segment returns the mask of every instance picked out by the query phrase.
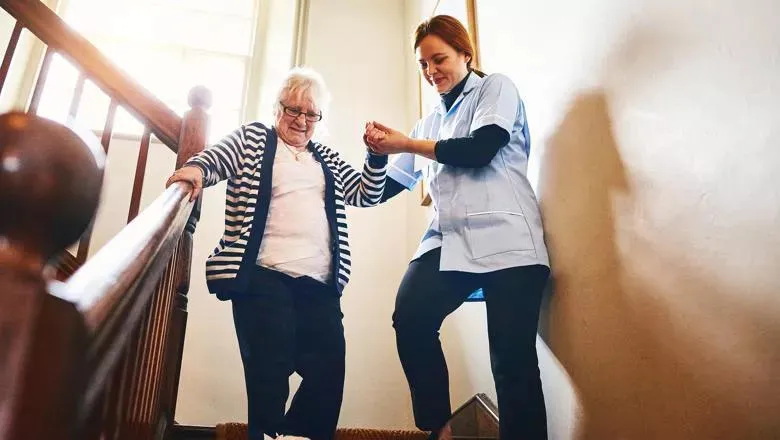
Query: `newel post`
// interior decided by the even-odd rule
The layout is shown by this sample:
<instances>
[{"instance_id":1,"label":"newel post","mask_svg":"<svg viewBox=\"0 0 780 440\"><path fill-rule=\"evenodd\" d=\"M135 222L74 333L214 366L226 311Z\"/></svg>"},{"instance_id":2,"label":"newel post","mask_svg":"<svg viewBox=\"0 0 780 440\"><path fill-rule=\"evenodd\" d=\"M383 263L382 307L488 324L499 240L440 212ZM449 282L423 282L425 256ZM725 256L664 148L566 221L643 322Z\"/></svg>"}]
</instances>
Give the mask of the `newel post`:
<instances>
[{"instance_id":1,"label":"newel post","mask_svg":"<svg viewBox=\"0 0 780 440\"><path fill-rule=\"evenodd\" d=\"M190 272L192 264L193 235L200 215L201 201L199 198L195 203L192 211L179 242L174 262L175 268L174 284L175 288L175 300L170 332L167 346L168 372L169 376L166 381L167 386L163 399L164 409L171 421L175 415L176 404L183 353L187 318L187 297L190 281ZM183 117L177 155L176 168L180 168L187 160L204 149L207 143L209 119L208 111L212 102L211 92L203 86L196 86L190 91L188 101L191 108Z\"/></svg>"},{"instance_id":2,"label":"newel post","mask_svg":"<svg viewBox=\"0 0 780 440\"><path fill-rule=\"evenodd\" d=\"M83 391L87 334L82 317L73 304L48 293L48 279L44 270L48 261L61 253L84 232L96 212L102 183L104 156L98 145L57 123L25 113L13 112L0 115L0 438L69 438L74 434L78 404Z\"/></svg>"}]
</instances>

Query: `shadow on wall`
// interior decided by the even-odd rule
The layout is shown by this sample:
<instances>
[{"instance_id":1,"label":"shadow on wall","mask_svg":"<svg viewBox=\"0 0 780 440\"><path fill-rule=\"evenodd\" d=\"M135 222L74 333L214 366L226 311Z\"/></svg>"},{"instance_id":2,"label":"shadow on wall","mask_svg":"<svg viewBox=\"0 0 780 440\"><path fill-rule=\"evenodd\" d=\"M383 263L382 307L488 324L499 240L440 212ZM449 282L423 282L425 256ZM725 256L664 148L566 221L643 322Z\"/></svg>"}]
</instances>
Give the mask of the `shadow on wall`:
<instances>
[{"instance_id":1,"label":"shadow on wall","mask_svg":"<svg viewBox=\"0 0 780 440\"><path fill-rule=\"evenodd\" d=\"M591 412L593 400L607 397L600 391L615 385L610 383L602 383L599 379L612 380L610 375L591 374L609 368L608 363L617 361L613 353L615 343L608 342L611 338L628 336L614 334L610 329L627 327L631 322L615 322L627 318L620 310L619 261L615 244L615 228L612 216L612 199L615 195L630 196L625 170L612 134L606 98L602 91L592 91L576 98L555 133L547 142L539 187L542 210L545 217L546 238L554 268L552 283L556 294L547 296L543 308L540 332L571 377L580 400L582 414L577 432L588 437L599 438L590 428L599 423ZM587 322L592 318L599 318L597 323ZM589 331L581 331L584 325Z\"/></svg>"},{"instance_id":2,"label":"shadow on wall","mask_svg":"<svg viewBox=\"0 0 780 440\"><path fill-rule=\"evenodd\" d=\"M771 371L780 359L774 335L780 335L780 324L770 318L757 299L773 297L766 286L735 285L713 265L708 272L681 258L681 251L667 245L672 235L685 233L652 225L642 235L636 226L646 220L641 210L664 208L657 205L643 206L613 135L608 95L598 88L578 95L552 137L547 140L540 176L539 192L553 267L553 295L548 295L543 308L540 332L572 380L583 411L577 430L577 439L744 439L775 438L780 433L779 408L780 371ZM675 189L677 183L655 178L652 189L692 217L692 224L705 221L708 212L698 212L694 200L681 200ZM736 293L750 290L750 301ZM672 121L682 126L686 121Z\"/></svg>"}]
</instances>

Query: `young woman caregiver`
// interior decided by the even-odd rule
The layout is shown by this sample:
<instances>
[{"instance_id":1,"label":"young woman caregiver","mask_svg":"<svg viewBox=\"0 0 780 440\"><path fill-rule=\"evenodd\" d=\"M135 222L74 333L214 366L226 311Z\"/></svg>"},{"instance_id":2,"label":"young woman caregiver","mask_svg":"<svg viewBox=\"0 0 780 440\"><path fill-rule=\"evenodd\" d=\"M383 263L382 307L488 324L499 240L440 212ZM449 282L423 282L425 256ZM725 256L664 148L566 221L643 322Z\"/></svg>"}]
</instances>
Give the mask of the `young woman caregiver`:
<instances>
[{"instance_id":1,"label":"young woman caregiver","mask_svg":"<svg viewBox=\"0 0 780 440\"><path fill-rule=\"evenodd\" d=\"M400 359L410 387L416 423L421 430L431 431L431 439L452 439L448 372L438 334L444 319L480 288L486 305L491 364L497 392L500 416L500 439L546 439L546 416L535 345L541 296L550 272L538 203L526 175L530 144L524 105L512 80L501 74L485 75L471 67L474 51L464 26L452 17L439 15L419 24L414 36L414 48L422 75L441 95L441 104L417 123L409 136L377 122L366 123L365 141L375 153L398 155L388 169L383 199L388 199L406 188L411 189L421 177L427 179L435 214L399 286L393 319Z\"/></svg>"}]
</instances>

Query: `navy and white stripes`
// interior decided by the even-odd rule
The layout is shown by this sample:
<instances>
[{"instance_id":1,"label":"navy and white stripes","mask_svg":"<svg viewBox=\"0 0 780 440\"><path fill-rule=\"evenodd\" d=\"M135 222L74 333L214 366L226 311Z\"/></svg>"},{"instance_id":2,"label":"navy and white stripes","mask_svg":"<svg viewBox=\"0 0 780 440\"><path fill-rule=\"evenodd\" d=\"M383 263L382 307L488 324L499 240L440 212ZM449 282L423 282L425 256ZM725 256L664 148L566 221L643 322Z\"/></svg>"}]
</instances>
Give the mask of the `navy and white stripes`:
<instances>
[{"instance_id":1,"label":"navy and white stripes","mask_svg":"<svg viewBox=\"0 0 780 440\"><path fill-rule=\"evenodd\" d=\"M262 236L258 237L251 231L258 230L261 235L267 217L271 191L270 185L277 138L275 130L258 122L254 122L241 127L217 143L190 159L184 166L196 166L203 171L205 188L227 178L225 217L225 230L222 238L206 262L206 276L210 291L222 297L242 290L243 267L254 265ZM341 291L348 281L351 273L351 255L349 249L345 204L360 207L376 206L380 203L385 183L386 157L368 154L361 174L341 159L337 152L322 144L310 142L309 146L322 165L326 178L326 208L330 225L333 260L333 274L337 289Z\"/></svg>"}]
</instances>

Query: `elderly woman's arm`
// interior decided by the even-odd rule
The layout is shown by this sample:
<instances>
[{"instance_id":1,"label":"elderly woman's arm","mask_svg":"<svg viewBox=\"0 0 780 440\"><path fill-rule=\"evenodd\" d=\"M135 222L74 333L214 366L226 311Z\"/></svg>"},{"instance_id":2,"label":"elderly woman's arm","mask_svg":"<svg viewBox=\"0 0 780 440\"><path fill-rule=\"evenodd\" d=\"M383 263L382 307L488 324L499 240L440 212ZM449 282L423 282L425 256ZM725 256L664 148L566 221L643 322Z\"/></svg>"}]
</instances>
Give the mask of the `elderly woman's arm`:
<instances>
[{"instance_id":1,"label":"elderly woman's arm","mask_svg":"<svg viewBox=\"0 0 780 440\"><path fill-rule=\"evenodd\" d=\"M244 149L244 140L248 132L244 125L224 138L216 144L193 156L171 175L166 183L166 187L177 181L189 182L194 187L191 196L192 201L198 197L203 187L207 187L215 184L220 181L235 176L243 163Z\"/></svg>"},{"instance_id":2,"label":"elderly woman's arm","mask_svg":"<svg viewBox=\"0 0 780 440\"><path fill-rule=\"evenodd\" d=\"M385 187L383 193L382 197L381 202L384 202L394 197L400 193L407 188L402 185L391 177L386 179Z\"/></svg>"},{"instance_id":3,"label":"elderly woman's arm","mask_svg":"<svg viewBox=\"0 0 780 440\"><path fill-rule=\"evenodd\" d=\"M223 180L228 179L238 174L244 161L245 149L245 139L248 137L257 137L261 135L255 132L248 126L242 126L223 138L218 142L189 159L183 166L193 166L199 168L203 174L203 183L205 187L211 186Z\"/></svg>"},{"instance_id":4,"label":"elderly woman's arm","mask_svg":"<svg viewBox=\"0 0 780 440\"><path fill-rule=\"evenodd\" d=\"M364 164L362 173L358 173L354 168L343 160L336 154L335 158L338 164L344 186L344 190L345 204L358 207L368 207L377 205L381 202L385 183L388 159L386 155L379 155L368 152Z\"/></svg>"}]
</instances>

